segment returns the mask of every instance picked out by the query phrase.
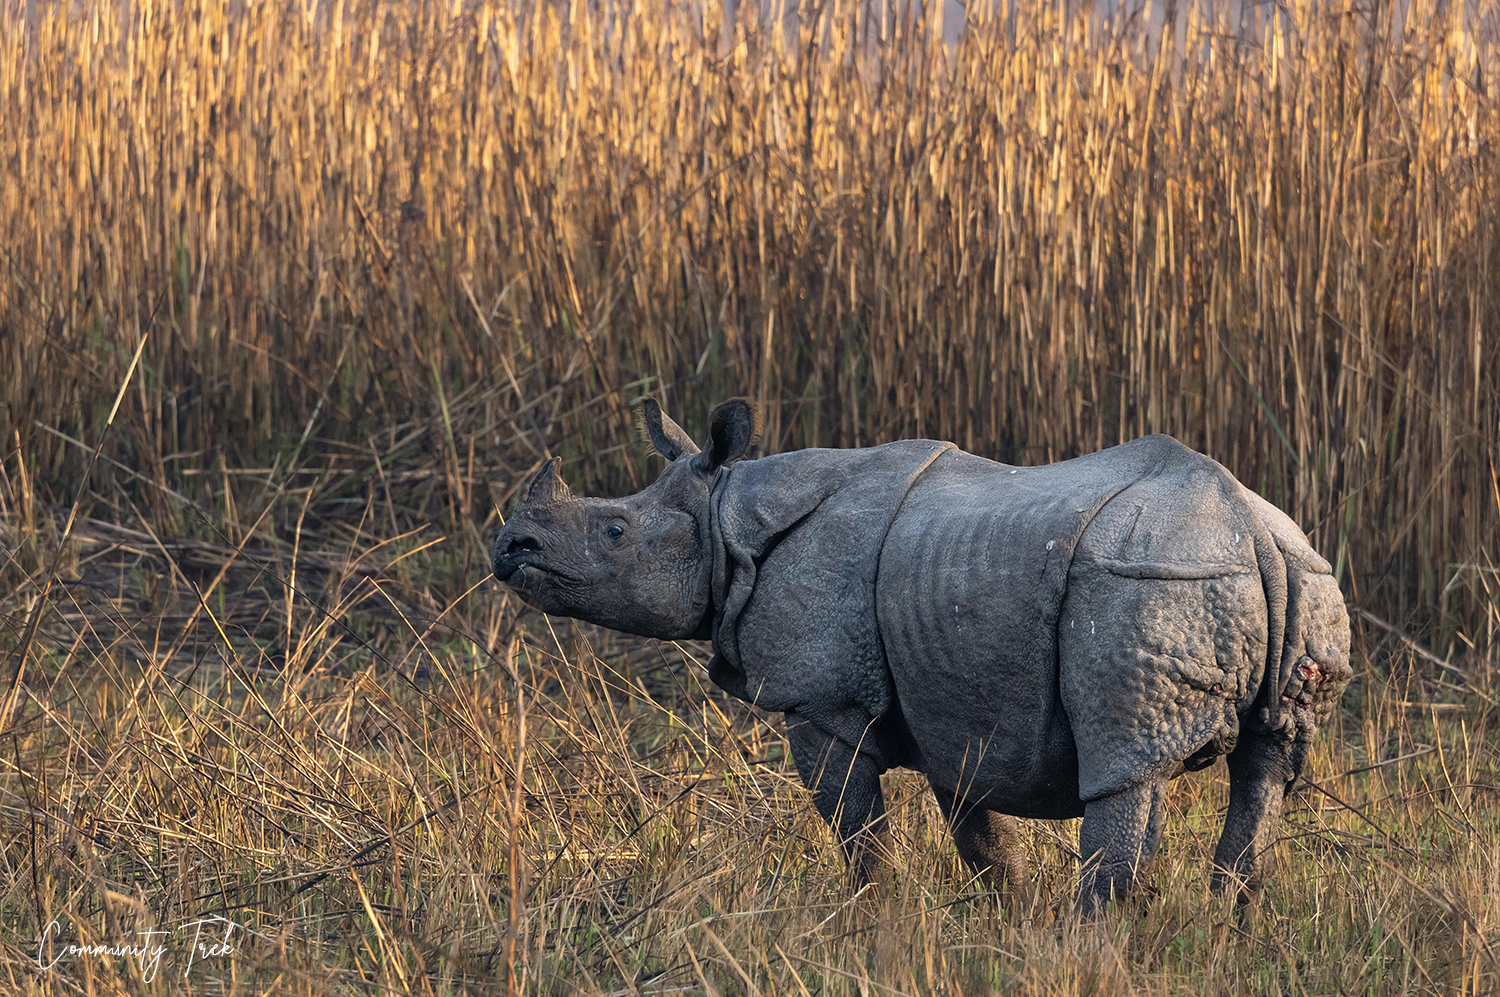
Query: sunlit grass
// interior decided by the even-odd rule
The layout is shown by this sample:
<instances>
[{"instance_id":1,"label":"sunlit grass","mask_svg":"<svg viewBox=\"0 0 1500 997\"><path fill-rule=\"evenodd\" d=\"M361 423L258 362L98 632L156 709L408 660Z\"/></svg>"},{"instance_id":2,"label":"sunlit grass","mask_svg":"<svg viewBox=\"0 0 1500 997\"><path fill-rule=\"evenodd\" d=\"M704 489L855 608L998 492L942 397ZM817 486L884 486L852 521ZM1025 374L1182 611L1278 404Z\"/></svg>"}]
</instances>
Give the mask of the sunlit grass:
<instances>
[{"instance_id":1,"label":"sunlit grass","mask_svg":"<svg viewBox=\"0 0 1500 997\"><path fill-rule=\"evenodd\" d=\"M492 589L440 606L430 590L395 579L388 548L366 558L361 578L341 569L374 541L335 550L300 537L302 591L283 618L291 545L256 544L228 574L229 599L181 632L192 602L148 596L147 579L171 574L180 551L121 553L121 534L85 521L75 548L86 584L69 586L46 623L0 767L0 969L10 988L42 992L165 992L185 987L261 992L518 990L530 993L1310 993L1486 993L1497 983L1500 866L1494 661L1469 660L1464 689L1412 671L1412 655L1357 624L1356 681L1283 821L1276 878L1248 917L1206 892L1211 856L1228 793L1223 765L1172 784L1162 853L1138 898L1088 929L1066 921L1076 878L1076 821L1023 823L1035 888L1026 899L986 895L959 863L922 777L910 772L885 776L898 858L887 890L851 898L842 883L842 859L791 768L779 721L727 698L707 683L702 647L632 640L529 614ZM45 973L35 966L41 928L55 920L60 942L96 943L218 915L241 923L234 956L186 964L186 936L175 935L153 984L128 960L67 957ZM316 605L339 606L353 633L325 626Z\"/></svg>"}]
</instances>

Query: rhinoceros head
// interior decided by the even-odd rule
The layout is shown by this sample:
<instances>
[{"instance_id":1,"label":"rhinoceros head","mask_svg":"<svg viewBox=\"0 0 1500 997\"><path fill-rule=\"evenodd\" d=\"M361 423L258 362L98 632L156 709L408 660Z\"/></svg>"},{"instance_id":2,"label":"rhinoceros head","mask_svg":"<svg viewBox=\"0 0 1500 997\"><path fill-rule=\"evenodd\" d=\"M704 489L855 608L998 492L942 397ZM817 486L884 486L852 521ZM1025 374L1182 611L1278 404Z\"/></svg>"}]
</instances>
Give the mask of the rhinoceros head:
<instances>
[{"instance_id":1,"label":"rhinoceros head","mask_svg":"<svg viewBox=\"0 0 1500 997\"><path fill-rule=\"evenodd\" d=\"M650 398L643 403L642 416L653 446L669 463L659 478L642 492L620 499L575 498L560 477L560 457L547 461L531 483L526 498L495 539L492 551L493 573L531 605L547 613L577 618L640 636L680 638L706 634L710 624L712 560L709 525L709 492L720 469L745 451L755 436L754 410L740 398L721 403L712 413L708 440L702 451Z\"/></svg>"}]
</instances>

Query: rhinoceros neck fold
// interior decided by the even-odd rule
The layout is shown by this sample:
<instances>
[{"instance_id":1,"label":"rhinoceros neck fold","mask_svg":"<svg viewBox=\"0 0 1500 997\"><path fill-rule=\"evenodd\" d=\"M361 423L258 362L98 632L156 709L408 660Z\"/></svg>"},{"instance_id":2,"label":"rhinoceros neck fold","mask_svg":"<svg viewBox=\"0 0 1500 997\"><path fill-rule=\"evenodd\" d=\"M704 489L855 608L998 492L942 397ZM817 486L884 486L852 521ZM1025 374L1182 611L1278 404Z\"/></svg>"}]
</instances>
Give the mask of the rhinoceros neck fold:
<instances>
[{"instance_id":1,"label":"rhinoceros neck fold","mask_svg":"<svg viewBox=\"0 0 1500 997\"><path fill-rule=\"evenodd\" d=\"M874 610L874 588L881 544L907 492L920 475L953 444L930 441L903 441L860 450L803 450L738 464L715 485L710 503L710 529L713 545L714 659L710 677L732 694L768 709L781 710L842 698L862 704L872 718L882 715L891 698Z\"/></svg>"},{"instance_id":2,"label":"rhinoceros neck fold","mask_svg":"<svg viewBox=\"0 0 1500 997\"><path fill-rule=\"evenodd\" d=\"M710 491L708 503L708 531L712 562L709 614L713 639L716 650L718 645L718 635L732 570L731 565L725 551L720 506L736 465L732 465L720 471Z\"/></svg>"}]
</instances>

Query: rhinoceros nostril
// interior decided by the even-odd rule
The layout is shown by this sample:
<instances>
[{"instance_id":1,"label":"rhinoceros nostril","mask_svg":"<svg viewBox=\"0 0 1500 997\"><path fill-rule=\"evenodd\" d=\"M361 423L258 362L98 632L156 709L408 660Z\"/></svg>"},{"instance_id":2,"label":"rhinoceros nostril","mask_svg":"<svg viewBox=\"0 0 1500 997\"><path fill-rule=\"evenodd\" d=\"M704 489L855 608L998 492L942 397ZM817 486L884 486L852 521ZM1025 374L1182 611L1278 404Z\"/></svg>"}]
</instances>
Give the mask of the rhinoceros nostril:
<instances>
[{"instance_id":1,"label":"rhinoceros nostril","mask_svg":"<svg viewBox=\"0 0 1500 997\"><path fill-rule=\"evenodd\" d=\"M540 542L531 537L521 536L512 539L508 545L505 552L507 556L516 554L522 551L533 550L539 550L541 546Z\"/></svg>"}]
</instances>

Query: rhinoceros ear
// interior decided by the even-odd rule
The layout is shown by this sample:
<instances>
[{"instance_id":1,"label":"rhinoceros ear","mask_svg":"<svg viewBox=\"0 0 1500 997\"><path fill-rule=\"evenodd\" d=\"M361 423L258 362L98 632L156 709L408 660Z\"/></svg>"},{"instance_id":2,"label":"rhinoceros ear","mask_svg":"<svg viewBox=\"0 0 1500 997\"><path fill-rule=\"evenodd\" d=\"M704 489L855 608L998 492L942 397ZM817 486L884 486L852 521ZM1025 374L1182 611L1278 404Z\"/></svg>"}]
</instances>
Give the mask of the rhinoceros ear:
<instances>
[{"instance_id":1,"label":"rhinoceros ear","mask_svg":"<svg viewBox=\"0 0 1500 997\"><path fill-rule=\"evenodd\" d=\"M641 416L654 449L670 462L684 455L695 455L700 450L687 434L669 417L663 413L660 406L654 399L647 398L642 401Z\"/></svg>"},{"instance_id":2,"label":"rhinoceros ear","mask_svg":"<svg viewBox=\"0 0 1500 997\"><path fill-rule=\"evenodd\" d=\"M710 437L707 449L695 458L698 468L705 472L710 472L742 455L754 441L759 431L757 414L749 402L741 398L735 398L722 403L715 408L710 418Z\"/></svg>"},{"instance_id":3,"label":"rhinoceros ear","mask_svg":"<svg viewBox=\"0 0 1500 997\"><path fill-rule=\"evenodd\" d=\"M525 502L526 505L539 504L543 505L566 500L571 497L571 492L561 477L560 468L562 461L560 457L553 457L545 462L530 484Z\"/></svg>"}]
</instances>

